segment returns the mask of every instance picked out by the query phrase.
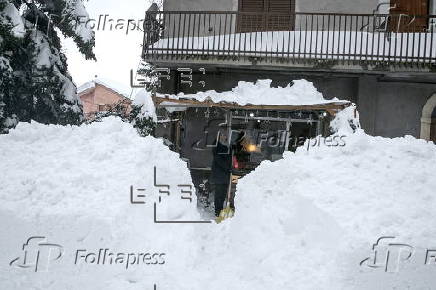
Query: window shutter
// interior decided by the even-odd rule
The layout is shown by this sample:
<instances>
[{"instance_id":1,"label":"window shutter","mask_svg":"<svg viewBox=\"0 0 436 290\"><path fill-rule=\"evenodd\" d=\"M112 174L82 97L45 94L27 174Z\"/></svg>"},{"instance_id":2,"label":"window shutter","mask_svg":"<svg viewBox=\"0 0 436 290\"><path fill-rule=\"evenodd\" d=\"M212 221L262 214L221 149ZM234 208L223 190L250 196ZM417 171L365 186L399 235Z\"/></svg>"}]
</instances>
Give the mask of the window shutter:
<instances>
[{"instance_id":1,"label":"window shutter","mask_svg":"<svg viewBox=\"0 0 436 290\"><path fill-rule=\"evenodd\" d=\"M267 1L268 7L268 11L271 12L277 12L281 13L288 12L294 12L295 8L295 1L287 0L269 0L271 1Z\"/></svg>"},{"instance_id":2,"label":"window shutter","mask_svg":"<svg viewBox=\"0 0 436 290\"><path fill-rule=\"evenodd\" d=\"M294 14L295 10L295 0L239 0L239 12L259 12L259 14L253 15L241 13L237 27L239 32L264 31L286 31L294 29L295 18Z\"/></svg>"},{"instance_id":3,"label":"window shutter","mask_svg":"<svg viewBox=\"0 0 436 290\"><path fill-rule=\"evenodd\" d=\"M293 30L295 21L294 19L295 5L295 0L267 0L267 9L269 13L267 24L267 31L284 31Z\"/></svg>"},{"instance_id":4,"label":"window shutter","mask_svg":"<svg viewBox=\"0 0 436 290\"><path fill-rule=\"evenodd\" d=\"M264 0L240 0L240 11L249 12L260 12L265 11L266 7L264 6L265 2Z\"/></svg>"},{"instance_id":5,"label":"window shutter","mask_svg":"<svg viewBox=\"0 0 436 290\"><path fill-rule=\"evenodd\" d=\"M264 21L264 17L263 12L266 12L265 0L239 0L239 12L258 12L258 14L247 14L241 13L239 20L239 32L263 31L265 26Z\"/></svg>"}]
</instances>

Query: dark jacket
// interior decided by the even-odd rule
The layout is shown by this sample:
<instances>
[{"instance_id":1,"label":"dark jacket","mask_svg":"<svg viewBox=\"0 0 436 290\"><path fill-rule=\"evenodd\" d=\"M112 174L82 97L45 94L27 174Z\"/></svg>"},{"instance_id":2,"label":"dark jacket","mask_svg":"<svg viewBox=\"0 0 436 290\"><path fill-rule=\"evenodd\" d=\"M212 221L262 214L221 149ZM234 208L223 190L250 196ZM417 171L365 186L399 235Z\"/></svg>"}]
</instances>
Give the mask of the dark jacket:
<instances>
[{"instance_id":1,"label":"dark jacket","mask_svg":"<svg viewBox=\"0 0 436 290\"><path fill-rule=\"evenodd\" d=\"M214 157L212 165L212 171L209 180L210 184L229 184L231 169L232 171L232 157L231 150L228 146L221 143L217 141L217 146L213 150L213 155Z\"/></svg>"}]
</instances>

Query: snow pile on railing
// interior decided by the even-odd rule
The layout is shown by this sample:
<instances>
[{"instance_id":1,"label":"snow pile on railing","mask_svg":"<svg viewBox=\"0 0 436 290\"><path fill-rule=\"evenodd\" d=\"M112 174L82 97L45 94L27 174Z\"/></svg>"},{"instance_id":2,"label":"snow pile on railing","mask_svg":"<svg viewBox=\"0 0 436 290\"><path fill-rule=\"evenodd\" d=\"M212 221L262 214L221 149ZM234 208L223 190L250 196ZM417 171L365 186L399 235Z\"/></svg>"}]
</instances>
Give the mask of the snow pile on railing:
<instances>
[{"instance_id":1,"label":"snow pile on railing","mask_svg":"<svg viewBox=\"0 0 436 290\"><path fill-rule=\"evenodd\" d=\"M237 87L233 88L232 91L219 93L213 90L204 92L200 92L196 94L185 94L181 93L175 96L170 96L170 98L177 99L185 98L186 99L193 99L202 102L209 100L215 103L225 102L228 103L236 103L240 105L314 105L331 103L332 101L337 102L347 102L345 101L341 101L335 98L331 100L324 99L322 94L314 87L313 83L303 79L294 81L286 87L271 87L272 80L268 79L260 80L254 83L242 81L239 82Z\"/></svg>"}]
</instances>

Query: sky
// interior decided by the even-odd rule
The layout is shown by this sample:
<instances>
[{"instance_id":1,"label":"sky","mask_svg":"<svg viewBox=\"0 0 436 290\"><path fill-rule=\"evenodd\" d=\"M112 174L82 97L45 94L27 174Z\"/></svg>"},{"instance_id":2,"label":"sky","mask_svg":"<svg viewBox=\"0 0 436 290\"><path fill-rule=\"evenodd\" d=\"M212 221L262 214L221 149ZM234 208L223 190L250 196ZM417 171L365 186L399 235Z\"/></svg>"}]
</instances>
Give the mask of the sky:
<instances>
[{"instance_id":1,"label":"sky","mask_svg":"<svg viewBox=\"0 0 436 290\"><path fill-rule=\"evenodd\" d=\"M103 23L104 15L108 15L105 29L94 29L96 33L96 45L94 51L98 61L87 60L81 55L73 41L70 39L63 39L63 52L67 55L68 61L69 71L76 85L79 86L97 76L128 87L130 86L130 70L136 70L140 61L141 47L143 35L141 31L137 30L126 32L126 28L128 19L135 19L135 22L144 18L145 12L150 5L151 0L130 0L126 1L112 0L92 0L84 2L91 19L96 19L96 23L101 15L101 23ZM124 19L124 29L114 29L117 19ZM109 29L110 18L115 23L112 30ZM132 24L129 28L133 28Z\"/></svg>"}]
</instances>

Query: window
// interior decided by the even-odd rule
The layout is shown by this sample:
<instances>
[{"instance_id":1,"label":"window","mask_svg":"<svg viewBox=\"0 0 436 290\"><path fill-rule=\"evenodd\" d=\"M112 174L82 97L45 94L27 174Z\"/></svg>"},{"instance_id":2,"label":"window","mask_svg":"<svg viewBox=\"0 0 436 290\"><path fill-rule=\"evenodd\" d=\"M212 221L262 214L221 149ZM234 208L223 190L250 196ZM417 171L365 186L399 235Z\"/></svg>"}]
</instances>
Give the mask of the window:
<instances>
[{"instance_id":1,"label":"window","mask_svg":"<svg viewBox=\"0 0 436 290\"><path fill-rule=\"evenodd\" d=\"M238 22L238 32L271 31L285 31L294 30L295 16L294 14L295 10L295 0L239 0L239 10L241 13ZM252 12L259 12L253 14Z\"/></svg>"},{"instance_id":2,"label":"window","mask_svg":"<svg viewBox=\"0 0 436 290\"><path fill-rule=\"evenodd\" d=\"M101 112L107 111L111 110L111 105L105 104L99 104L98 107L98 111Z\"/></svg>"}]
</instances>

